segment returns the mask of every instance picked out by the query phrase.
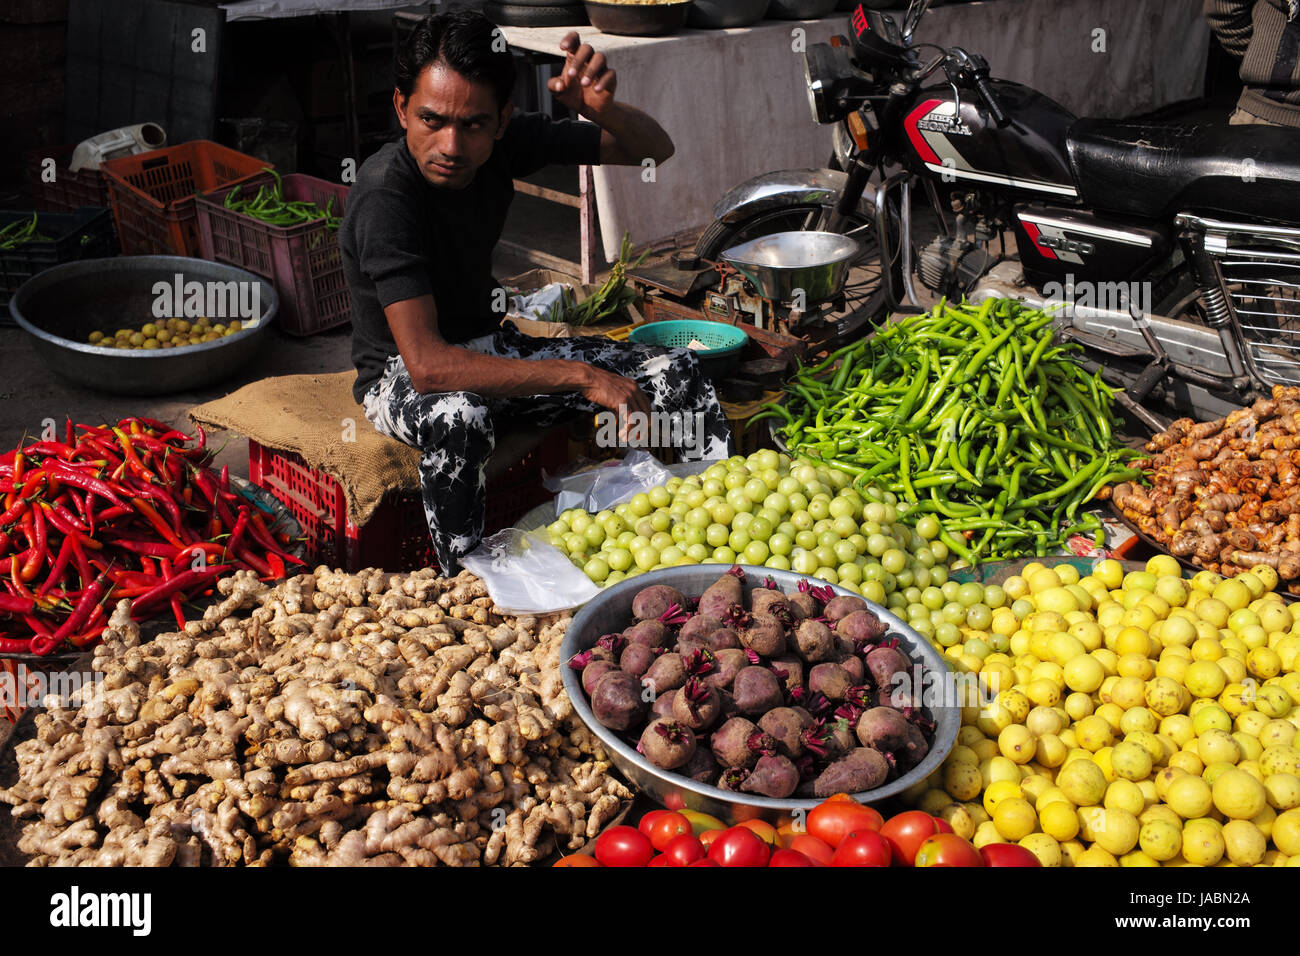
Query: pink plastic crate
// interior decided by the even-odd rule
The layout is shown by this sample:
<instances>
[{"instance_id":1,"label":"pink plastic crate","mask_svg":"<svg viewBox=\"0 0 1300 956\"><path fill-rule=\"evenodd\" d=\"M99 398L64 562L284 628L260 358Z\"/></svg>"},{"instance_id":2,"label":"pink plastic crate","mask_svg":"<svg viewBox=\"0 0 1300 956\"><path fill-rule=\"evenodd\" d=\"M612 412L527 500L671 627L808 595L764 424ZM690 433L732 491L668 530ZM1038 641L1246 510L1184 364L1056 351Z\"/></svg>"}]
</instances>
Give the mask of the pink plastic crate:
<instances>
[{"instance_id":1,"label":"pink plastic crate","mask_svg":"<svg viewBox=\"0 0 1300 956\"><path fill-rule=\"evenodd\" d=\"M197 203L200 244L203 258L238 266L272 281L280 296L279 325L290 334L307 336L350 321L350 296L344 276L336 229L328 229L323 220L285 227L274 226L223 206L230 189L223 189L201 196ZM342 216L349 187L301 174L284 175L282 188L287 202L312 201L323 209L332 200L332 213ZM257 193L255 186L244 186L239 198L250 198Z\"/></svg>"}]
</instances>

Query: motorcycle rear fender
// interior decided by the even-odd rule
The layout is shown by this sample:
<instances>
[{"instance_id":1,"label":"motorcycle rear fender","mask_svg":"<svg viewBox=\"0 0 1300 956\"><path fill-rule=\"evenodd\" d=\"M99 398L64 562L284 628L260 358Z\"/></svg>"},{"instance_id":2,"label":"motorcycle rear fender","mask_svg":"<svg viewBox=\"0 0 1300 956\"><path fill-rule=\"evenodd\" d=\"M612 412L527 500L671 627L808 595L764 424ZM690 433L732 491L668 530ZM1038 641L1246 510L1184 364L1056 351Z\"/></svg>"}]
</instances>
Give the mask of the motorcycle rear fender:
<instances>
[{"instance_id":1,"label":"motorcycle rear fender","mask_svg":"<svg viewBox=\"0 0 1300 956\"><path fill-rule=\"evenodd\" d=\"M845 172L822 168L806 168L776 171L761 174L734 187L718 200L714 208L714 218L731 225L759 213L795 205L833 206L845 187L847 176ZM858 202L858 212L869 221L875 216L874 201L866 194Z\"/></svg>"}]
</instances>

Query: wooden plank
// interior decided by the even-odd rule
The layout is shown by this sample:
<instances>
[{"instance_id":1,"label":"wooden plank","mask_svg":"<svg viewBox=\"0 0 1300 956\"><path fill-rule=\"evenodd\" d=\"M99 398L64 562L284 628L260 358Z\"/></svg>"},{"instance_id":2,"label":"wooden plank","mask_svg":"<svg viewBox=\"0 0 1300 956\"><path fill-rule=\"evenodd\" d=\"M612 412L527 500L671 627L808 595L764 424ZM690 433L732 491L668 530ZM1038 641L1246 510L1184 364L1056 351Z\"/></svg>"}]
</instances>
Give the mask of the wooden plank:
<instances>
[{"instance_id":1,"label":"wooden plank","mask_svg":"<svg viewBox=\"0 0 1300 956\"><path fill-rule=\"evenodd\" d=\"M593 284L596 271L596 250L597 246L595 225L596 219L594 181L591 166L582 164L578 169L580 194L580 273L583 284Z\"/></svg>"},{"instance_id":2,"label":"wooden plank","mask_svg":"<svg viewBox=\"0 0 1300 956\"><path fill-rule=\"evenodd\" d=\"M573 275L577 274L581 268L579 263L568 260L503 239L498 241L497 247L527 261L540 266Z\"/></svg>"},{"instance_id":3,"label":"wooden plank","mask_svg":"<svg viewBox=\"0 0 1300 956\"><path fill-rule=\"evenodd\" d=\"M516 179L514 185L516 192L532 196L574 208L581 208L582 198L565 192L540 186Z\"/></svg>"}]
</instances>

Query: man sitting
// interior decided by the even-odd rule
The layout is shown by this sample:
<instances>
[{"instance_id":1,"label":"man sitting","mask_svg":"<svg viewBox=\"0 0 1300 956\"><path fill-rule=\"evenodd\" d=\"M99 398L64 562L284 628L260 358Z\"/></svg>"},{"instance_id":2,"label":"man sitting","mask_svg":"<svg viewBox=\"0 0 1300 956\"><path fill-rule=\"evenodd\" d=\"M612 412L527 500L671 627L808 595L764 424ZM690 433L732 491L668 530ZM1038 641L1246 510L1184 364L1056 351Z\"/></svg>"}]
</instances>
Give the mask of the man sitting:
<instances>
[{"instance_id":1,"label":"man sitting","mask_svg":"<svg viewBox=\"0 0 1300 956\"><path fill-rule=\"evenodd\" d=\"M672 431L689 438L678 451L685 460L728 457L733 451L731 434L715 393L690 350L649 348L599 338L545 339L524 336L492 306L503 299L491 274L491 253L501 234L514 190L512 181L552 164L641 165L645 157L663 163L673 154L672 140L652 117L615 99L616 76L603 57L570 33L560 44L567 57L562 73L548 84L556 99L591 122L553 121L544 115L515 113L511 100L516 68L496 26L478 12L456 11L422 20L398 59L393 103L405 136L386 145L361 166L339 234L344 267L352 298L354 395L377 430L419 449L423 499L434 550L443 573L453 573L484 532L484 470L498 426L545 428L577 412L611 409L626 426L653 410L695 422L703 413L703 435L690 428Z\"/></svg>"}]
</instances>

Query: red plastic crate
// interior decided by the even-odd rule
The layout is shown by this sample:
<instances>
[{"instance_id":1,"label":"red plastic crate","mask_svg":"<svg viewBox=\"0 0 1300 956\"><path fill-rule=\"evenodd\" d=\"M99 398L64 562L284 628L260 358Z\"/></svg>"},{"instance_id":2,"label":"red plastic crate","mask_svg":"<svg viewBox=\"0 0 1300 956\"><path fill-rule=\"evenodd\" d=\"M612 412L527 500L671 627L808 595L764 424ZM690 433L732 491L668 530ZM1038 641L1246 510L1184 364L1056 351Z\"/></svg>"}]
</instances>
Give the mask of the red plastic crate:
<instances>
[{"instance_id":1,"label":"red plastic crate","mask_svg":"<svg viewBox=\"0 0 1300 956\"><path fill-rule=\"evenodd\" d=\"M99 170L85 169L73 172L68 167L75 149L72 143L28 151L26 156L30 188L35 208L42 211L57 212L72 212L86 206L108 208L110 201L107 183ZM54 181L48 183L44 178L44 162L53 158L56 168Z\"/></svg>"},{"instance_id":2,"label":"red plastic crate","mask_svg":"<svg viewBox=\"0 0 1300 956\"><path fill-rule=\"evenodd\" d=\"M101 168L108 185L122 251L126 255L168 254L195 257L201 254L195 204L195 195L232 185L271 179L263 170L272 164L206 140L195 141L104 162Z\"/></svg>"},{"instance_id":3,"label":"red plastic crate","mask_svg":"<svg viewBox=\"0 0 1300 956\"><path fill-rule=\"evenodd\" d=\"M350 520L342 487L334 478L307 466L303 459L295 453L267 448L249 439L249 480L268 491L286 506L304 529L309 562L355 571L365 567L377 567L392 571L406 571L436 566L420 492L389 493L364 527L358 527ZM529 511L552 496L542 486L543 470L556 471L567 461L568 437L564 427L550 430L542 442L488 486L485 507L485 535L510 526Z\"/></svg>"},{"instance_id":4,"label":"red plastic crate","mask_svg":"<svg viewBox=\"0 0 1300 956\"><path fill-rule=\"evenodd\" d=\"M275 226L225 207L224 203L233 186L200 196L196 205L202 258L238 266L272 281L281 299L277 320L283 330L294 335L310 335L350 321L350 295L344 275L337 230L327 229L323 220L286 227ZM342 216L349 187L302 174L290 174L283 177L283 196L289 202L308 201L324 209L332 199L332 213ZM249 194L241 187L241 199Z\"/></svg>"}]
</instances>

